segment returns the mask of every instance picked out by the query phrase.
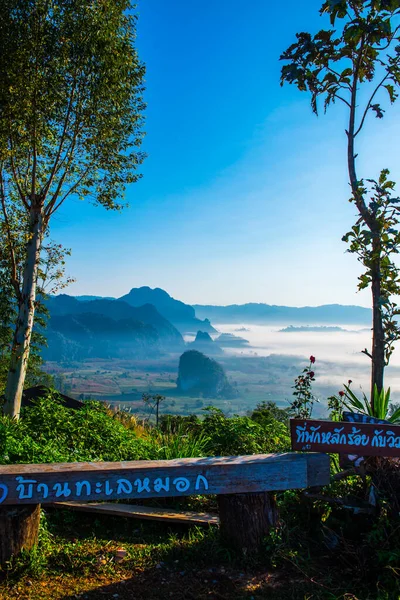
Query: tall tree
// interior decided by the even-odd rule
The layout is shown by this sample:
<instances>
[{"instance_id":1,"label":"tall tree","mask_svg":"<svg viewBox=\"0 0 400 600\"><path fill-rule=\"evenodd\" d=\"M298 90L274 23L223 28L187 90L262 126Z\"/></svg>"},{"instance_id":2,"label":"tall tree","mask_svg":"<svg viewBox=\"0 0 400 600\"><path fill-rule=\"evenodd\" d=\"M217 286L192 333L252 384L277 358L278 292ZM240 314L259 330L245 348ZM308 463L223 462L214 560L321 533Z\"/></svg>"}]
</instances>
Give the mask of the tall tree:
<instances>
[{"instance_id":1,"label":"tall tree","mask_svg":"<svg viewBox=\"0 0 400 600\"><path fill-rule=\"evenodd\" d=\"M18 307L5 395L4 413L18 417L26 371L35 312L37 285L43 240L52 216L68 198L88 199L109 209L122 208L120 199L127 184L137 181L139 177L137 170L144 157L140 151L143 103L142 98L143 65L139 61L135 47L135 28L136 18L130 0L3 0L0 15L0 200L7 231L12 284L17 298ZM28 222L28 234L26 239L24 269L21 284L17 279L15 271L17 249L13 241L12 215L23 210Z\"/></svg>"},{"instance_id":2,"label":"tall tree","mask_svg":"<svg viewBox=\"0 0 400 600\"><path fill-rule=\"evenodd\" d=\"M374 397L383 387L384 368L388 364L393 348L393 342L400 338L397 316L399 311L393 298L400 293L399 271L392 257L400 251L399 218L399 199L393 196L394 183L388 179L388 170L383 168L377 180L359 178L356 167L357 150L356 143L370 113L381 119L385 112L379 100L382 92L386 94L390 103L394 103L398 95L397 90L400 84L400 41L398 19L400 12L400 0L327 0L323 5L320 12L329 16L332 28L319 31L315 36L302 32L297 35L297 41L284 52L280 58L286 62L282 69L281 83L287 82L296 85L299 90L311 92L311 105L314 112L318 115L319 99L323 100L325 110L336 101L342 103L348 112L347 139L347 163L351 192L350 201L354 203L358 213L357 222L343 239L350 243L349 251L357 254L365 269L359 280L359 290L370 286L372 291L373 323L372 349L362 351L372 359L371 402L373 408Z\"/></svg>"},{"instance_id":3,"label":"tall tree","mask_svg":"<svg viewBox=\"0 0 400 600\"><path fill-rule=\"evenodd\" d=\"M26 240L29 233L28 228L29 224L24 211L14 211L6 221L0 210L0 397L3 397L11 355L14 325L16 321L18 306L18 300L15 288L20 289L23 275L26 250ZM44 332L48 315L44 301L48 293L55 293L69 285L74 280L65 275L65 257L71 253L61 245L50 241L47 231L43 244L38 272L37 286L38 298L35 309L35 327L32 334L26 381L29 386L44 382L48 383L51 379L42 369L41 351L46 342ZM10 243L13 251L14 264L10 263ZM12 231L12 238L8 235Z\"/></svg>"}]
</instances>

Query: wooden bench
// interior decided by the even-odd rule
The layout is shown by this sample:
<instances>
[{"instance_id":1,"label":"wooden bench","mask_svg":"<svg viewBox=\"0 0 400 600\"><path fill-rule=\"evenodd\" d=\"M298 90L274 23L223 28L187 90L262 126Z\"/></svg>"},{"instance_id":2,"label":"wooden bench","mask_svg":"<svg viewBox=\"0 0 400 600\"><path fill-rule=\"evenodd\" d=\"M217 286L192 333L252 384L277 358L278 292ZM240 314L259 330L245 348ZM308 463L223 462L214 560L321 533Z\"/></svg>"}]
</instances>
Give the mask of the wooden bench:
<instances>
[{"instance_id":1,"label":"wooden bench","mask_svg":"<svg viewBox=\"0 0 400 600\"><path fill-rule=\"evenodd\" d=\"M257 548L270 527L276 524L277 514L274 496L270 492L321 486L329 483L329 457L323 454L313 453L308 454L287 453L281 454L182 459L163 461L149 461L42 464L38 465L0 465L0 564L4 562L23 548L29 549L37 542L40 508L40 504L63 502L87 502L104 500L141 499L163 497L181 497L193 495L217 495L219 510L221 534L233 547L251 550Z\"/></svg>"},{"instance_id":2,"label":"wooden bench","mask_svg":"<svg viewBox=\"0 0 400 600\"><path fill-rule=\"evenodd\" d=\"M206 526L219 524L219 519L218 514L191 511L177 510L170 508L164 508L131 504L100 502L102 503L87 502L83 503L73 502L60 502L49 505L53 508L60 509L65 509L80 512L84 512L100 516L104 514L114 516L144 520L190 525L202 525Z\"/></svg>"}]
</instances>

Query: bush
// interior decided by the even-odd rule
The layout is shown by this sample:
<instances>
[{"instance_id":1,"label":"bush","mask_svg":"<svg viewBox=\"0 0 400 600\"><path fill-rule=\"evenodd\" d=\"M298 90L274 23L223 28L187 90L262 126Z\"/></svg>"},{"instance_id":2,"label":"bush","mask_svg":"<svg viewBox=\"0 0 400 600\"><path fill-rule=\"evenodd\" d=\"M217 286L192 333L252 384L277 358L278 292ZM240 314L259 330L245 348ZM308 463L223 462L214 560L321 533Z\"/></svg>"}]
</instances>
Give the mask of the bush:
<instances>
[{"instance_id":1,"label":"bush","mask_svg":"<svg viewBox=\"0 0 400 600\"><path fill-rule=\"evenodd\" d=\"M165 416L158 428L143 429L117 412L112 412L105 404L95 401L86 401L80 409L65 408L57 393L53 391L33 402L30 406L23 409L20 420L16 421L6 417L0 417L0 464L69 462L80 461L112 461L150 459L166 459L220 455L236 455L286 451L290 446L287 426L283 423L272 419L264 419L260 423L248 417L235 416L228 419L219 408L208 407L205 419L201 421L196 417Z\"/></svg>"},{"instance_id":2,"label":"bush","mask_svg":"<svg viewBox=\"0 0 400 600\"><path fill-rule=\"evenodd\" d=\"M56 392L50 392L48 395L35 401L31 406L24 408L18 422L7 417L0 417L0 464L88 461L104 460L113 461L155 458L153 446L146 440L139 439L133 431L127 428L114 416L110 413L105 405L99 402L92 401L85 403L80 410L69 409L63 406Z\"/></svg>"},{"instance_id":3,"label":"bush","mask_svg":"<svg viewBox=\"0 0 400 600\"><path fill-rule=\"evenodd\" d=\"M277 421L283 423L288 426L289 422L289 409L282 409L278 407L274 402L270 401L263 401L257 405L251 415L251 419L263 426L270 425Z\"/></svg>"},{"instance_id":4,"label":"bush","mask_svg":"<svg viewBox=\"0 0 400 600\"><path fill-rule=\"evenodd\" d=\"M275 421L265 425L261 425L255 421L248 417L235 416L231 418L227 418L220 409L213 407L206 408L207 414L203 422L203 431L210 440L210 452L214 455L240 455L286 451L290 449L290 440L286 424Z\"/></svg>"},{"instance_id":5,"label":"bush","mask_svg":"<svg viewBox=\"0 0 400 600\"><path fill-rule=\"evenodd\" d=\"M175 434L182 431L187 432L201 432L202 424L199 418L195 415L188 415L188 416L168 414L165 414L160 417L159 424L159 428L162 433L171 433Z\"/></svg>"}]
</instances>

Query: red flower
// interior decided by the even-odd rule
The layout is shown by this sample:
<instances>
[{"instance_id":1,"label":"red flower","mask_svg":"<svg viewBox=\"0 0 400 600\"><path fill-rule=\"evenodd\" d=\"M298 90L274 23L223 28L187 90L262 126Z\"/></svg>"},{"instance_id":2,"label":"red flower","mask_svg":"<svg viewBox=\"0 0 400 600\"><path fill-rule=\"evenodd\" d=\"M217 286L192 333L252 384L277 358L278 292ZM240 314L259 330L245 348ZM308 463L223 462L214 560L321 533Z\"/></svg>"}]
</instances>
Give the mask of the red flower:
<instances>
[{"instance_id":1,"label":"red flower","mask_svg":"<svg viewBox=\"0 0 400 600\"><path fill-rule=\"evenodd\" d=\"M352 380L349 379L348 381L348 385L351 385L352 381Z\"/></svg>"},{"instance_id":2,"label":"red flower","mask_svg":"<svg viewBox=\"0 0 400 600\"><path fill-rule=\"evenodd\" d=\"M313 378L315 374L313 371L310 371L308 374L310 378Z\"/></svg>"},{"instance_id":3,"label":"red flower","mask_svg":"<svg viewBox=\"0 0 400 600\"><path fill-rule=\"evenodd\" d=\"M339 391L339 396L343 397L345 394L343 391Z\"/></svg>"},{"instance_id":4,"label":"red flower","mask_svg":"<svg viewBox=\"0 0 400 600\"><path fill-rule=\"evenodd\" d=\"M311 365L312 364L314 364L316 359L315 358L315 357L311 355L310 358Z\"/></svg>"}]
</instances>

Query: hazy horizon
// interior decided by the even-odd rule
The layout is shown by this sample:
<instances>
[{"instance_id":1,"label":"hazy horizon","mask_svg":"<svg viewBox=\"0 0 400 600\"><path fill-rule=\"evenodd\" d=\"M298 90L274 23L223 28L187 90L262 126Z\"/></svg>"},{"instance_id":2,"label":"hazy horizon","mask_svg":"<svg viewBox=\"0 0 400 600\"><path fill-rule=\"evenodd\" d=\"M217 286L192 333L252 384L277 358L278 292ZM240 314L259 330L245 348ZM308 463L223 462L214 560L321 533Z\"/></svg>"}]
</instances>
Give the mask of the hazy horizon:
<instances>
[{"instance_id":1,"label":"hazy horizon","mask_svg":"<svg viewBox=\"0 0 400 600\"><path fill-rule=\"evenodd\" d=\"M164 289L171 297L175 299L191 306L219 306L223 307L247 304L264 304L272 306L283 306L293 308L314 308L322 306L352 306L371 309L371 306L354 303L355 304L343 304L335 302L327 302L323 304L309 304L305 305L285 303L286 304L273 304L267 301L257 301L249 300L251 301L241 303L233 302L226 304L222 304L215 302L202 303L197 301L192 303L185 301L183 298L177 297L170 293L168 289ZM127 288L119 295L112 295L109 293L103 295L99 294L94 294L90 292L77 293L77 294L71 292L71 286L64 289L55 294L55 296L66 295L78 297L108 298L118 300L132 289L132 287ZM138 287L151 287L149 286L143 285ZM154 288L163 289L157 286ZM282 324L286 324L285 320Z\"/></svg>"}]
</instances>

